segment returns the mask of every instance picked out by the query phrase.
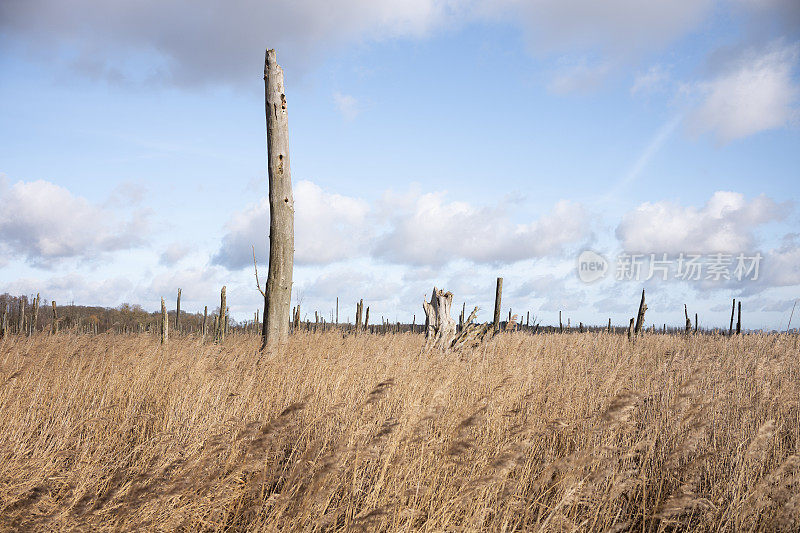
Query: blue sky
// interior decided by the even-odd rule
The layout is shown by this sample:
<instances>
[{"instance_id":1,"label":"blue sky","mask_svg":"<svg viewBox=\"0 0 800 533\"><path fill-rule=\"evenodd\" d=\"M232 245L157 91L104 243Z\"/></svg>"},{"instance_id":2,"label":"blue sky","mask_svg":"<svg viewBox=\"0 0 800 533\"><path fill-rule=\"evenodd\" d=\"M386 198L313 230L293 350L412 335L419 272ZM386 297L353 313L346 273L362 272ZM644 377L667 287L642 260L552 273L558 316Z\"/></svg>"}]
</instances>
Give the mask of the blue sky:
<instances>
[{"instance_id":1,"label":"blue sky","mask_svg":"<svg viewBox=\"0 0 800 533\"><path fill-rule=\"evenodd\" d=\"M454 291L456 303L481 306L483 320L491 313L495 276L505 277L504 312L532 313L545 324L556 322L559 309L574 322L624 324L636 309L638 292L647 287L651 323L681 325L684 302L708 327L727 324L730 298L743 298L747 328L784 328L800 288L800 129L800 8L789 0L635 2L475 1L326 2L108 2L36 0L0 5L0 290L83 304L140 303L151 310L182 287L185 309L213 306L224 283L234 317L246 319L260 306L249 260L253 244L266 271L268 217L262 71L264 47L275 47L286 76L292 172L297 213L295 293L305 314L319 310L328 317L338 295L342 320L353 316L356 300L363 297L373 316L408 321L434 285ZM761 254L759 280L615 280L615 260L623 251L662 255ZM610 273L599 282L585 283L577 276L576 257L587 248L607 258Z\"/></svg>"}]
</instances>

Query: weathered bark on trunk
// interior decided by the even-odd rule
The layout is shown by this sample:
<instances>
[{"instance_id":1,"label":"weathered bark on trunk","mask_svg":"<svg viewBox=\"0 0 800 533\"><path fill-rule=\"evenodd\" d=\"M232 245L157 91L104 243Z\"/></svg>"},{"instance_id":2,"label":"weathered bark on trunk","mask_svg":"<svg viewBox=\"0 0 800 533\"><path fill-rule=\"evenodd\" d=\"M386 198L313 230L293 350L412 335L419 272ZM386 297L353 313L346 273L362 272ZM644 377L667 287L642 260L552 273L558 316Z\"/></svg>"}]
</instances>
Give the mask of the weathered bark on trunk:
<instances>
[{"instance_id":1,"label":"weathered bark on trunk","mask_svg":"<svg viewBox=\"0 0 800 533\"><path fill-rule=\"evenodd\" d=\"M361 328L362 321L363 307L363 299L357 302L357 306L355 320L355 333L358 333Z\"/></svg>"},{"instance_id":2,"label":"weathered bark on trunk","mask_svg":"<svg viewBox=\"0 0 800 533\"><path fill-rule=\"evenodd\" d=\"M34 298L33 315L32 322L30 330L32 336L35 333L38 325L38 318L40 303L40 296L38 292L35 299Z\"/></svg>"},{"instance_id":3,"label":"weathered bark on trunk","mask_svg":"<svg viewBox=\"0 0 800 533\"><path fill-rule=\"evenodd\" d=\"M643 289L640 303L638 311L636 320L634 333L637 335L641 334L644 322L645 313L647 309L647 305L645 303L645 290Z\"/></svg>"},{"instance_id":4,"label":"weathered bark on trunk","mask_svg":"<svg viewBox=\"0 0 800 533\"><path fill-rule=\"evenodd\" d=\"M219 320L217 326L217 330L216 339L218 343L222 343L225 337L227 320L226 291L226 286L223 286L221 290L220 301Z\"/></svg>"},{"instance_id":5,"label":"weathered bark on trunk","mask_svg":"<svg viewBox=\"0 0 800 533\"><path fill-rule=\"evenodd\" d=\"M178 332L180 331L180 316L181 308L180 304L181 298L181 290L179 287L177 295L176 310L175 327L175 331Z\"/></svg>"},{"instance_id":6,"label":"weathered bark on trunk","mask_svg":"<svg viewBox=\"0 0 800 533\"><path fill-rule=\"evenodd\" d=\"M288 118L282 67L277 64L275 50L267 50L264 69L269 186L270 226L270 243L269 266L264 307L264 322L262 342L262 349L269 345L273 346L285 342L288 337L293 268L294 240L294 207L292 191L288 139Z\"/></svg>"},{"instance_id":7,"label":"weathered bark on trunk","mask_svg":"<svg viewBox=\"0 0 800 533\"><path fill-rule=\"evenodd\" d=\"M627 334L628 340L632 340L634 332L635 324L635 319L631 317L629 324L628 331L627 329Z\"/></svg>"},{"instance_id":8,"label":"weathered bark on trunk","mask_svg":"<svg viewBox=\"0 0 800 533\"><path fill-rule=\"evenodd\" d=\"M739 335L741 334L741 301L739 301L738 304L738 314L736 330L736 334Z\"/></svg>"},{"instance_id":9,"label":"weathered bark on trunk","mask_svg":"<svg viewBox=\"0 0 800 533\"><path fill-rule=\"evenodd\" d=\"M692 327L692 324L688 314L688 309L686 304L684 305L685 315L685 333L687 334L691 331Z\"/></svg>"},{"instance_id":10,"label":"weathered bark on trunk","mask_svg":"<svg viewBox=\"0 0 800 533\"><path fill-rule=\"evenodd\" d=\"M496 334L500 331L500 315L503 278L499 277L497 279L496 288L495 307L494 312L493 329L493 333Z\"/></svg>"},{"instance_id":11,"label":"weathered bark on trunk","mask_svg":"<svg viewBox=\"0 0 800 533\"><path fill-rule=\"evenodd\" d=\"M163 296L161 299L161 319L160 338L160 342L162 345L167 343L168 337L168 317L165 302Z\"/></svg>"},{"instance_id":12,"label":"weathered bark on trunk","mask_svg":"<svg viewBox=\"0 0 800 533\"><path fill-rule=\"evenodd\" d=\"M456 322L450 317L450 312L453 298L453 294L434 287L430 302L423 301L423 309L426 315L426 321L427 325L426 334L426 343L440 349L445 349L449 347L456 333Z\"/></svg>"}]
</instances>

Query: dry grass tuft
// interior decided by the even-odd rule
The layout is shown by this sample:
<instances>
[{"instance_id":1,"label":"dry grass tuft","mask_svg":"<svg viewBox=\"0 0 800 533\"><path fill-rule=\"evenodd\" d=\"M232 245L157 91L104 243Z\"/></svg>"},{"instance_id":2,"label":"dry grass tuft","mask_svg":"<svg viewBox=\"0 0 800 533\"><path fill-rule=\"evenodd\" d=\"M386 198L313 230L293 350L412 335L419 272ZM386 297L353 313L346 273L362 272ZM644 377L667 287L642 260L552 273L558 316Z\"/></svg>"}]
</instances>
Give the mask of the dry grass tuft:
<instances>
[{"instance_id":1,"label":"dry grass tuft","mask_svg":"<svg viewBox=\"0 0 800 533\"><path fill-rule=\"evenodd\" d=\"M0 342L0 529L7 531L201 530L206 531L317 530L719 531L796 531L800 526L800 360L795 337L750 335L739 337L645 335L634 343L601 332L554 335L504 334L456 355L424 351L420 335L348 336L332 333L293 335L285 348L258 356L258 337L233 335L225 345L204 344L194 337L174 338L163 350L154 337L121 335L9 337Z\"/></svg>"}]
</instances>

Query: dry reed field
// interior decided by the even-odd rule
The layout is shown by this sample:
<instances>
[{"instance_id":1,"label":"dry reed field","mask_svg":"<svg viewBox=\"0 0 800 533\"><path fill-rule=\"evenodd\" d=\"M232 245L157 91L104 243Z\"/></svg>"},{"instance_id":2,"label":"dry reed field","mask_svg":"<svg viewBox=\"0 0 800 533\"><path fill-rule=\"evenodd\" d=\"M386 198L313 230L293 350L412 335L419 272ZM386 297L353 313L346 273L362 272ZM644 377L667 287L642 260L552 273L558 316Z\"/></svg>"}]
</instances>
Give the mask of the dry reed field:
<instances>
[{"instance_id":1,"label":"dry reed field","mask_svg":"<svg viewBox=\"0 0 800 533\"><path fill-rule=\"evenodd\" d=\"M472 351L449 353L423 350L423 336L409 334L344 336L334 332L294 334L285 348L258 355L259 337L233 334L222 347L188 336L173 338L163 349L154 336L110 334L96 336L67 334L8 337L0 342L0 526L1 530L168 531L380 530L385 531L753 531L796 530L800 527L800 361L796 335L711 336L645 335L630 344L624 336L603 333L501 334Z\"/></svg>"}]
</instances>

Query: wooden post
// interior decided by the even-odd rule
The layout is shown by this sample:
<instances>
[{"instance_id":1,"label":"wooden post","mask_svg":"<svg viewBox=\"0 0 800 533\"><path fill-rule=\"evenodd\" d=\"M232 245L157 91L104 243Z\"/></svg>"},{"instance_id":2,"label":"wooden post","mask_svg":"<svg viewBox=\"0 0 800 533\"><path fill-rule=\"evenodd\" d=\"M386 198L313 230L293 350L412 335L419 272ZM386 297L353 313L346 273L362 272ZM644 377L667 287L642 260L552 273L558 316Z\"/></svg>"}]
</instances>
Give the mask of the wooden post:
<instances>
[{"instance_id":1,"label":"wooden post","mask_svg":"<svg viewBox=\"0 0 800 533\"><path fill-rule=\"evenodd\" d=\"M529 327L530 325L530 311L527 311L526 314L526 327Z\"/></svg>"},{"instance_id":2,"label":"wooden post","mask_svg":"<svg viewBox=\"0 0 800 533\"><path fill-rule=\"evenodd\" d=\"M611 333L611 318L609 317L608 321L607 332L610 333Z\"/></svg>"},{"instance_id":3,"label":"wooden post","mask_svg":"<svg viewBox=\"0 0 800 533\"><path fill-rule=\"evenodd\" d=\"M730 337L733 333L734 316L736 307L736 299L734 298L733 300L730 319L729 330L729 335Z\"/></svg>"},{"instance_id":4,"label":"wooden post","mask_svg":"<svg viewBox=\"0 0 800 533\"><path fill-rule=\"evenodd\" d=\"M176 308L175 329L176 333L180 332L180 316L181 308L180 304L181 298L181 288L178 289L177 298Z\"/></svg>"},{"instance_id":5,"label":"wooden post","mask_svg":"<svg viewBox=\"0 0 800 533\"><path fill-rule=\"evenodd\" d=\"M411 332L412 334L415 333L415 314L413 314L412 319Z\"/></svg>"},{"instance_id":6,"label":"wooden post","mask_svg":"<svg viewBox=\"0 0 800 533\"><path fill-rule=\"evenodd\" d=\"M685 303L684 307L685 313L685 333L687 334L691 331L692 325L690 318L689 318L687 305Z\"/></svg>"},{"instance_id":7,"label":"wooden post","mask_svg":"<svg viewBox=\"0 0 800 533\"><path fill-rule=\"evenodd\" d=\"M563 333L563 328L562 315L562 311L559 311L559 333Z\"/></svg>"},{"instance_id":8,"label":"wooden post","mask_svg":"<svg viewBox=\"0 0 800 533\"><path fill-rule=\"evenodd\" d=\"M207 305L205 306L204 307L204 312L202 326L202 335L203 339L204 339L207 333L207 313L208 309Z\"/></svg>"},{"instance_id":9,"label":"wooden post","mask_svg":"<svg viewBox=\"0 0 800 533\"><path fill-rule=\"evenodd\" d=\"M738 304L738 313L736 330L736 334L739 335L741 334L741 301L739 301Z\"/></svg>"},{"instance_id":10,"label":"wooden post","mask_svg":"<svg viewBox=\"0 0 800 533\"><path fill-rule=\"evenodd\" d=\"M54 334L58 332L58 323L57 308L56 301L52 300L52 316L51 333Z\"/></svg>"},{"instance_id":11,"label":"wooden post","mask_svg":"<svg viewBox=\"0 0 800 533\"><path fill-rule=\"evenodd\" d=\"M363 329L366 331L368 330L369 312L369 305L366 309L365 314Z\"/></svg>"},{"instance_id":12,"label":"wooden post","mask_svg":"<svg viewBox=\"0 0 800 533\"><path fill-rule=\"evenodd\" d=\"M165 302L163 296L161 299L161 319L160 338L160 342L162 345L167 343L168 337L168 317Z\"/></svg>"},{"instance_id":13,"label":"wooden post","mask_svg":"<svg viewBox=\"0 0 800 533\"><path fill-rule=\"evenodd\" d=\"M223 286L221 290L220 303L219 319L217 327L218 331L216 336L217 342L221 343L224 341L226 330L227 319L226 292L226 286Z\"/></svg>"},{"instance_id":14,"label":"wooden post","mask_svg":"<svg viewBox=\"0 0 800 533\"><path fill-rule=\"evenodd\" d=\"M695 320L694 333L697 333L698 331L699 323L698 319L698 315L699 314L695 313Z\"/></svg>"},{"instance_id":15,"label":"wooden post","mask_svg":"<svg viewBox=\"0 0 800 533\"><path fill-rule=\"evenodd\" d=\"M270 234L269 267L264 306L264 324L262 330L262 350L267 346L287 342L289 328L288 319L290 309L293 269L294 237L294 208L291 179L289 152L288 118L282 67L277 64L275 50L271 49L266 51L264 70L269 187L270 225Z\"/></svg>"},{"instance_id":16,"label":"wooden post","mask_svg":"<svg viewBox=\"0 0 800 533\"><path fill-rule=\"evenodd\" d=\"M496 286L495 307L494 311L493 332L495 334L499 333L500 327L500 320L501 304L502 288L503 280L502 276L497 278Z\"/></svg>"},{"instance_id":17,"label":"wooden post","mask_svg":"<svg viewBox=\"0 0 800 533\"><path fill-rule=\"evenodd\" d=\"M31 335L35 333L37 328L38 322L38 318L40 303L40 296L38 292L34 301L33 314L32 324L30 329Z\"/></svg>"},{"instance_id":18,"label":"wooden post","mask_svg":"<svg viewBox=\"0 0 800 533\"><path fill-rule=\"evenodd\" d=\"M634 332L635 326L635 322L634 318L631 318L629 324L628 330L627 332L628 340L632 340Z\"/></svg>"},{"instance_id":19,"label":"wooden post","mask_svg":"<svg viewBox=\"0 0 800 533\"><path fill-rule=\"evenodd\" d=\"M645 290L643 289L640 303L637 315L634 332L637 335L641 333L642 331L644 321L645 313L647 309L647 305L645 303Z\"/></svg>"},{"instance_id":20,"label":"wooden post","mask_svg":"<svg viewBox=\"0 0 800 533\"><path fill-rule=\"evenodd\" d=\"M339 299L337 296L336 301L335 320L335 324L338 325L339 321Z\"/></svg>"}]
</instances>

